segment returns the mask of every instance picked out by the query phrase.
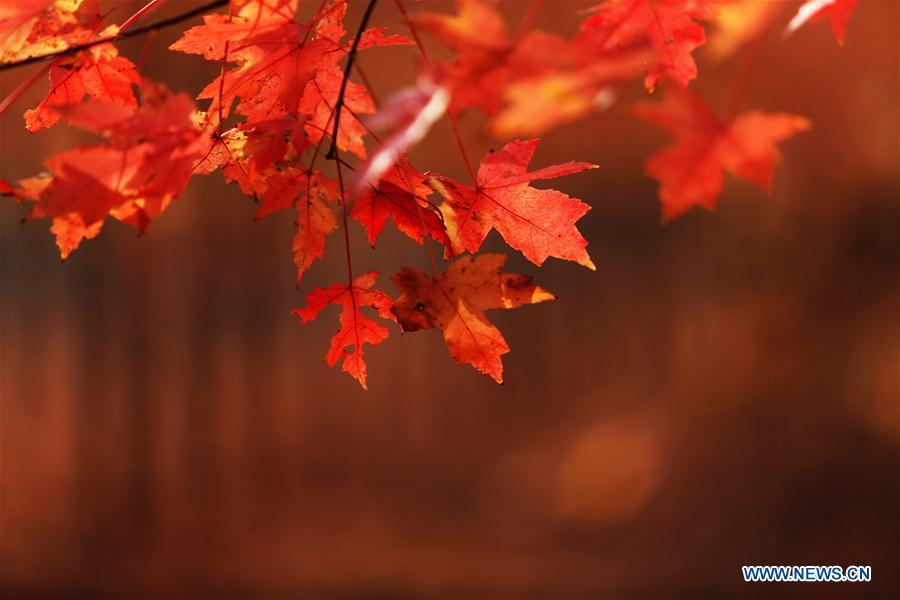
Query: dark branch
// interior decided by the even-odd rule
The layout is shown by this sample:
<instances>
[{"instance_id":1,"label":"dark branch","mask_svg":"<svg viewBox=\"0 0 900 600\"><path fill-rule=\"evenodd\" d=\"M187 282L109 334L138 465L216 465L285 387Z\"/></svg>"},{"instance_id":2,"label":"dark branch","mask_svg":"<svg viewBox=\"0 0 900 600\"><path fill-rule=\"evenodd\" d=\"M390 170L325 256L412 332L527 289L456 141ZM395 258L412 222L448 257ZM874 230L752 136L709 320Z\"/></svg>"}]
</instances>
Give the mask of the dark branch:
<instances>
[{"instance_id":1,"label":"dark branch","mask_svg":"<svg viewBox=\"0 0 900 600\"><path fill-rule=\"evenodd\" d=\"M101 44L125 39L167 27L181 22L227 4L230 0L215 0L204 5L178 15L142 26L127 30L119 35L107 38L103 38L82 44L70 47L60 51L44 55L31 57L15 62L0 64L0 72L40 62L46 60L75 53L92 47Z\"/></svg>"},{"instance_id":2,"label":"dark branch","mask_svg":"<svg viewBox=\"0 0 900 600\"><path fill-rule=\"evenodd\" d=\"M357 31L351 48L349 52L337 101L335 106L334 121L331 144L325 158L333 160L336 155L338 134L341 114L344 102L346 87L353 65L359 43L376 4L378 0L369 0L368 4Z\"/></svg>"}]
</instances>

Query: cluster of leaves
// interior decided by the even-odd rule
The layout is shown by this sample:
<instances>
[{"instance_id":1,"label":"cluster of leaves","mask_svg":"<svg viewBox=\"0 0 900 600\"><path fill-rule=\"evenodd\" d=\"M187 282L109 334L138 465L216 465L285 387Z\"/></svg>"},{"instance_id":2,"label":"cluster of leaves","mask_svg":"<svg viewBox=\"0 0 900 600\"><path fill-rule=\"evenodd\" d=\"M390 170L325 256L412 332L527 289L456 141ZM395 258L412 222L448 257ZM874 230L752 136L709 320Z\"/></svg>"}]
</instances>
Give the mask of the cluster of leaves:
<instances>
[{"instance_id":1,"label":"cluster of leaves","mask_svg":"<svg viewBox=\"0 0 900 600\"><path fill-rule=\"evenodd\" d=\"M15 65L45 57L42 68L0 104L1 113L46 72L50 81L46 98L24 114L26 129L35 133L64 121L99 135L104 141L50 156L46 173L11 184L0 179L1 192L31 206L26 219L48 218L63 260L85 240L97 235L108 217L132 224L141 232L181 194L193 175L218 172L258 203L257 219L288 209L296 213L293 255L299 284L310 266L324 255L326 236L358 220L373 246L389 219L410 239L427 247L432 266L430 274L406 267L390 278L400 293L396 299L375 288L377 272L353 276L349 248L347 281L314 290L296 314L307 323L332 303L340 307L340 326L325 357L330 366L342 359L343 369L366 387L365 344L376 345L388 336L388 328L362 311L372 308L382 322L397 322L404 331L439 328L453 357L502 382L502 356L510 348L483 311L549 301L555 297L523 275L503 273L504 254L477 254L492 229L536 266L552 256L595 269L576 224L590 206L557 190L536 188L531 183L585 171L595 165L575 162L528 170L541 133L614 102L621 87L639 80L650 94L662 87L662 101L631 106L630 113L671 133L675 143L647 160L646 173L659 181L663 218L673 218L696 206L715 207L726 171L768 190L778 155L776 144L811 125L803 117L754 111L723 120L689 87L699 72L692 53L707 41L721 56L758 43L775 25L785 3L750 0L603 0L568 38L531 27L535 11L530 9L513 34L497 6L486 0L458 0L455 14L410 13L396 0L409 32L389 35L384 28L365 28L376 2L370 0L355 36L346 33L347 0L320 0L308 21L299 18L299 0L237 0L212 2L202 24L187 29L170 50L199 56L219 66L219 75L196 95L207 105L201 112L190 97L143 78L131 61L119 55L113 42L129 34L129 27L162 2L153 0L120 25L108 24L99 0L7 0L0 7L0 63ZM458 138L457 120L470 109L486 114L489 133L508 142L473 168L459 143L471 180L464 182L413 166L408 152L439 118L448 118ZM366 86L351 73L356 52L377 47L417 45L421 64L419 81L376 107ZM828 18L840 43L855 0L806 0L787 27L790 32L816 19ZM441 60L429 57L420 37L426 33L448 49ZM449 265L440 272L430 243L439 245ZM387 129L382 141L370 129Z\"/></svg>"}]
</instances>

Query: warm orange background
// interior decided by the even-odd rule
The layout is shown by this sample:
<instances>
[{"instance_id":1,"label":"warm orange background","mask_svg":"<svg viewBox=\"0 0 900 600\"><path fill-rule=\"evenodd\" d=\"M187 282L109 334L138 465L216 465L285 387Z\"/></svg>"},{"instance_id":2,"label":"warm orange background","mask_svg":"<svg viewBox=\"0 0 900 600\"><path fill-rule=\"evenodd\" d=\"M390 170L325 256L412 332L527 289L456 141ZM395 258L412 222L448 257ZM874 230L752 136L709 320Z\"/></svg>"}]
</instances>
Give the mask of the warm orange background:
<instances>
[{"instance_id":1,"label":"warm orange background","mask_svg":"<svg viewBox=\"0 0 900 600\"><path fill-rule=\"evenodd\" d=\"M61 265L45 221L19 225L23 207L2 202L1 336L2 340L2 581L4 597L96 594L114 597L265 597L389 595L638 598L812 593L814 586L747 586L740 582L740 564L870 564L873 583L824 586L815 593L897 598L900 537L898 382L898 106L898 1L862 0L840 49L824 23L811 25L787 41L773 33L755 66L742 106L809 115L816 129L786 143L771 200L749 184L729 180L717 213L695 213L661 228L655 183L642 176L642 160L666 141L663 135L613 109L549 133L538 151L538 166L573 159L595 161L602 168L553 183L595 207L580 223L598 272L553 260L540 270L513 255L509 269L531 274L561 297L557 302L493 315L510 343L504 386L452 362L437 332L397 336L369 352L370 392L323 361L335 314L303 328L289 313L313 286L344 280L344 256L339 233L331 238L328 255L295 290L288 213L252 223L254 205L216 175L198 179L141 240L126 226L112 222ZM22 129L21 112L38 101L44 82L1 118L0 176L11 180L38 172L42 158L92 139L63 125L32 137ZM216 70L199 59L165 51L177 32L168 29L152 41L145 74L195 94ZM355 264L389 273L402 264L424 265L424 250L391 232L371 251L353 224ZM360 62L381 96L412 79L415 51L393 47L366 52ZM464 179L466 174L445 124L413 153L414 165ZM700 90L721 108L742 58L716 63L702 52ZM570 34L588 3L546 2L539 23ZM476 159L495 142L479 135L480 119L464 118L464 136ZM401 30L392 2L383 2L373 20ZM2 74L3 96L30 73L27 69ZM136 59L144 41L130 40L122 51ZM516 19L526 4L513 2L504 8ZM637 83L626 92L626 102L641 96ZM187 2L172 2L164 10L182 11ZM487 248L503 248L494 235Z\"/></svg>"}]
</instances>

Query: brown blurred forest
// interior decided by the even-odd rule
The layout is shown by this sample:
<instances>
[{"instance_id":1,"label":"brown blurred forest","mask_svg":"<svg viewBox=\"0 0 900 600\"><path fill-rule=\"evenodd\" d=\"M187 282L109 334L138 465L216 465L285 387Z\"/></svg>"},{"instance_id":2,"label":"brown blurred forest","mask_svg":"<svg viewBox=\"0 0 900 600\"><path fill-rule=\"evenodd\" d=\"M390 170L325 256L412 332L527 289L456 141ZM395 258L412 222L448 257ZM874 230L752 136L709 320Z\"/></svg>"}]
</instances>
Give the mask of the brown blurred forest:
<instances>
[{"instance_id":1,"label":"brown blurred forest","mask_svg":"<svg viewBox=\"0 0 900 600\"><path fill-rule=\"evenodd\" d=\"M216 175L193 180L186 193L139 240L128 226L111 222L62 265L45 221L19 225L25 209L8 200L0 205L0 372L2 455L0 521L3 597L277 598L339 596L690 598L769 594L900 597L900 377L898 243L900 180L900 2L862 0L840 49L825 24L810 25L788 40L772 35L754 69L742 106L810 116L815 129L786 143L771 199L749 184L728 180L719 212L697 212L660 227L655 182L642 176L642 163L666 138L620 109L643 94L637 82L614 108L545 135L535 165L586 159L602 168L553 183L594 206L580 224L598 272L553 260L539 270L511 252L510 271L528 273L560 296L557 302L492 315L511 345L503 386L451 360L438 332L397 335L369 352L370 392L322 360L335 322L328 318L303 327L289 313L312 288L344 277L341 240L333 236L327 256L295 290L289 215L252 222L254 204ZM33 136L22 128L21 112L38 102L42 83L0 120L0 177L13 180L40 172L42 158L93 138L62 125ZM872 564L873 583L824 586L747 586L740 581L740 564ZM179 35L178 27L158 33L146 57L144 75L195 94L215 67L164 49ZM388 273L399 264L424 265L425 252L399 235L386 234L373 253L358 226L351 224L359 267ZM414 79L415 52L389 47L365 54L360 62L381 97ZM448 127L440 125L412 155L416 167L466 177ZM701 52L699 90L721 108L742 57L717 62ZM570 34L590 3L546 2L539 21L544 28ZM481 134L481 118L469 114L461 124L473 157L498 143ZM373 21L402 30L392 2L380 4ZM3 72L0 97L9 93L30 71ZM120 45L131 59L141 54L145 39ZM512 1L503 7L515 20L526 4ZM504 249L492 236L487 249Z\"/></svg>"}]
</instances>

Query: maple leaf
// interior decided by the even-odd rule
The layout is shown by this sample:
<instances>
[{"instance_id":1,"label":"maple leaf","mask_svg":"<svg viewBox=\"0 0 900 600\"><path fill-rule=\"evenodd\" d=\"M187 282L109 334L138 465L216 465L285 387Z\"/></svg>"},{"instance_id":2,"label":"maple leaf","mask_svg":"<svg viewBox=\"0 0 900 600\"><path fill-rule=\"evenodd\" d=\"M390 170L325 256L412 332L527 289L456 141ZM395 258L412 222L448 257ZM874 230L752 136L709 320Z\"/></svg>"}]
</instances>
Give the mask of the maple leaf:
<instances>
[{"instance_id":1,"label":"maple leaf","mask_svg":"<svg viewBox=\"0 0 900 600\"><path fill-rule=\"evenodd\" d=\"M0 31L4 32L0 40L0 62L6 62L17 59L19 55L19 51L25 44L39 18L45 11L49 0L8 0L0 5Z\"/></svg>"},{"instance_id":2,"label":"maple leaf","mask_svg":"<svg viewBox=\"0 0 900 600\"><path fill-rule=\"evenodd\" d=\"M17 197L14 186L10 183L4 179L0 178L0 195L4 196Z\"/></svg>"},{"instance_id":3,"label":"maple leaf","mask_svg":"<svg viewBox=\"0 0 900 600\"><path fill-rule=\"evenodd\" d=\"M457 15L425 12L414 19L417 26L431 34L454 52L454 60L427 64L425 78L450 92L449 110L454 116L469 108L478 108L488 115L494 115L501 107L505 89L511 80L526 79L546 70L560 60L562 38L539 31L531 31L514 40L509 37L504 19L491 3L480 0L457 0Z\"/></svg>"},{"instance_id":4,"label":"maple leaf","mask_svg":"<svg viewBox=\"0 0 900 600\"><path fill-rule=\"evenodd\" d=\"M130 107L137 106L137 100L132 89L132 84L139 84L142 78L135 70L135 65L127 59L118 55L116 48L110 44L101 44L79 53L72 59L56 60L49 69L50 90L45 98L36 108L27 110L24 115L27 130L33 133L45 128L51 127L61 118L56 108L80 103L85 96L95 99Z\"/></svg>"},{"instance_id":5,"label":"maple leaf","mask_svg":"<svg viewBox=\"0 0 900 600\"><path fill-rule=\"evenodd\" d=\"M555 299L554 295L532 283L531 277L500 272L507 258L501 254L485 254L477 256L464 256L453 262L445 271L435 278L415 269L405 268L391 278L401 293L394 306L393 311L402 327L407 332L433 328L441 329L451 355L458 364L468 364L502 384L502 355L510 351L501 333L487 318L484 311L490 309L508 309Z\"/></svg>"},{"instance_id":6,"label":"maple leaf","mask_svg":"<svg viewBox=\"0 0 900 600\"><path fill-rule=\"evenodd\" d=\"M73 46L116 36L120 29L113 24L98 32L103 24L99 0L11 0L0 5L0 28L3 32L3 38L0 42L0 62L10 62L37 56L52 55ZM69 56L57 57L49 67L50 90L44 100L35 108L24 112L26 127L31 133L52 126L60 119L55 107L80 103L85 96L92 98L134 107L137 101L131 86L142 81L131 62L119 55L115 47L110 44L101 44Z\"/></svg>"},{"instance_id":7,"label":"maple leaf","mask_svg":"<svg viewBox=\"0 0 900 600\"><path fill-rule=\"evenodd\" d=\"M227 181L238 183L243 193L259 200L259 207L253 219L258 220L276 212L293 207L297 213L292 249L297 272L297 285L314 261L324 256L326 236L337 229L337 219L330 205L340 198L338 182L300 164L297 159L307 142L302 135L302 121L294 120L263 122L264 127L249 130L233 129L209 140L210 146L195 167L197 173L208 174L220 168ZM275 165L284 159L284 164Z\"/></svg>"},{"instance_id":8,"label":"maple leaf","mask_svg":"<svg viewBox=\"0 0 900 600\"><path fill-rule=\"evenodd\" d=\"M510 246L521 251L525 257L539 266L550 256L573 261L592 269L596 268L585 250L587 243L574 225L590 208L586 203L557 191L532 188L529 184L533 181L553 178L597 167L585 162L569 162L528 172L527 168L537 147L538 139L525 141L512 141L499 151L489 153L480 164L475 187L466 186L442 176L435 176L431 181L435 188L445 199L440 207L454 253L478 251L491 229L496 229Z\"/></svg>"},{"instance_id":9,"label":"maple leaf","mask_svg":"<svg viewBox=\"0 0 900 600\"><path fill-rule=\"evenodd\" d=\"M309 141L313 144L318 143L325 134L331 135L336 104L340 93L344 73L336 65L318 72L313 80L308 83L299 107L299 112L307 116L306 128ZM345 88L337 139L337 148L348 151L362 158L366 158L366 151L363 139L367 131L356 115L374 113L375 106L365 87L352 81L348 81Z\"/></svg>"},{"instance_id":10,"label":"maple leaf","mask_svg":"<svg viewBox=\"0 0 900 600\"><path fill-rule=\"evenodd\" d=\"M343 357L342 369L359 382L363 388L367 390L367 369L363 354L363 344L377 345L387 338L389 334L386 328L362 314L361 308L366 307L374 308L380 317L387 320L397 320L391 311L393 300L383 292L371 289L379 274L375 272L368 272L355 279L351 285L343 284L336 284L326 288L317 288L307 296L307 305L291 312L300 317L303 323L313 321L322 310L330 304L335 304L341 307L341 313L339 318L340 328L332 338L326 357L326 361L330 367Z\"/></svg>"},{"instance_id":11,"label":"maple leaf","mask_svg":"<svg viewBox=\"0 0 900 600\"><path fill-rule=\"evenodd\" d=\"M839 45L843 45L846 28L853 10L858 0L806 0L787 26L786 33L791 34L808 22L812 22L824 18L828 18Z\"/></svg>"},{"instance_id":12,"label":"maple leaf","mask_svg":"<svg viewBox=\"0 0 900 600\"><path fill-rule=\"evenodd\" d=\"M101 27L102 18L99 0L5 0L0 6L0 62L13 62L31 57L48 55L94 39ZM113 37L118 31L117 26L111 26L99 33L100 37Z\"/></svg>"},{"instance_id":13,"label":"maple leaf","mask_svg":"<svg viewBox=\"0 0 900 600\"><path fill-rule=\"evenodd\" d=\"M505 138L512 136L537 136L561 124L578 118L593 110L606 110L615 99L614 87L640 75L648 61L649 53L641 48L620 52L614 55L600 55L587 60L583 57L576 57L570 64L529 77L511 82L505 90L505 106L492 120L489 127L491 133L496 137Z\"/></svg>"},{"instance_id":14,"label":"maple leaf","mask_svg":"<svg viewBox=\"0 0 900 600\"><path fill-rule=\"evenodd\" d=\"M208 138L208 147L195 167L195 172L205 174L220 169L228 182L236 182L244 194L259 200L259 207L254 218L256 220L291 207L296 208L295 233L292 244L293 257L297 270L297 285L314 261L324 256L326 236L337 229L337 219L330 205L340 198L338 182L301 164L298 157L308 145L302 120L283 119L246 124Z\"/></svg>"},{"instance_id":15,"label":"maple leaf","mask_svg":"<svg viewBox=\"0 0 900 600\"><path fill-rule=\"evenodd\" d=\"M415 18L416 25L427 31L447 46L458 52L493 51L505 51L510 45L505 21L492 5L480 0L456 0L457 14L451 15L436 13L423 13Z\"/></svg>"},{"instance_id":16,"label":"maple leaf","mask_svg":"<svg viewBox=\"0 0 900 600\"><path fill-rule=\"evenodd\" d=\"M277 119L250 123L243 123L238 127L207 137L209 146L195 169L197 173L208 174L220 169L228 182L237 182L244 194L266 200L272 193L267 179L271 176L280 173L280 169L294 165L308 145L302 119Z\"/></svg>"},{"instance_id":17,"label":"maple leaf","mask_svg":"<svg viewBox=\"0 0 900 600\"><path fill-rule=\"evenodd\" d=\"M338 226L337 218L330 204L337 202L340 196L338 183L314 171L299 172L295 170L281 175L288 191L281 194L282 202L288 202L296 208L295 233L292 243L293 258L297 271L297 286L301 283L303 276L315 260L322 258L325 252L326 236L336 230ZM256 219L280 207L267 198L261 206Z\"/></svg>"},{"instance_id":18,"label":"maple leaf","mask_svg":"<svg viewBox=\"0 0 900 600\"><path fill-rule=\"evenodd\" d=\"M107 215L133 225L142 232L184 188L202 151L201 134L192 121L193 102L185 95L173 95L163 87L146 84L143 89L143 106L129 107L100 101L57 108L71 123L108 138L106 144L81 147L55 155L44 161L50 175L20 181L19 195L35 201L27 218L52 218L52 226L62 258L66 259L82 240L96 237Z\"/></svg>"},{"instance_id":19,"label":"maple leaf","mask_svg":"<svg viewBox=\"0 0 900 600\"><path fill-rule=\"evenodd\" d=\"M663 102L658 104L642 103L631 109L634 115L667 131L676 139L675 144L650 157L646 164L646 173L661 182L659 197L663 207L663 218L667 220L677 216L696 206L712 209L716 206L723 184L724 171L754 183L768 192L770 189L774 166L780 157L776 147L777 143L811 127L810 121L802 117L785 113L767 114L757 111L746 112L729 123L723 123L700 97L690 92L673 89L667 93Z\"/></svg>"},{"instance_id":20,"label":"maple leaf","mask_svg":"<svg viewBox=\"0 0 900 600\"><path fill-rule=\"evenodd\" d=\"M363 225L370 244L374 245L375 241L383 229L389 217L393 218L395 224L400 231L422 245L426 234L446 246L450 245L441 217L433 212L426 199L432 193L432 189L425 183L426 177L414 170L407 160L403 159L388 170L377 184L360 194L353 207L352 217Z\"/></svg>"},{"instance_id":21,"label":"maple leaf","mask_svg":"<svg viewBox=\"0 0 900 600\"><path fill-rule=\"evenodd\" d=\"M233 15L212 14L204 16L204 24L187 30L181 39L171 45L170 49L190 54L198 54L210 61L236 63L237 67L221 75L200 92L198 98L212 100L208 114L227 116L234 101L239 100L238 111L254 120L264 120L295 114L306 83L314 77L316 68L326 51L334 45L328 41L310 40L307 45L295 22L297 4L295 0L287 4L261 1L247 2Z\"/></svg>"},{"instance_id":22,"label":"maple leaf","mask_svg":"<svg viewBox=\"0 0 900 600\"><path fill-rule=\"evenodd\" d=\"M264 183L265 187L259 209L255 217L257 220L275 212L291 207L296 208L295 233L292 243L292 253L297 272L296 282L299 287L305 273L316 260L325 256L326 236L337 229L338 222L330 203L336 202L340 196L337 182L327 178L317 171L303 170L293 167L280 172L275 171L260 179Z\"/></svg>"},{"instance_id":23,"label":"maple leaf","mask_svg":"<svg viewBox=\"0 0 900 600\"><path fill-rule=\"evenodd\" d=\"M263 172L269 167L284 161L289 161L299 156L310 143L305 136L303 119L290 119L290 118L255 122L249 125L243 123L240 129L246 133L246 140L242 148L242 155L246 157L249 168L254 172Z\"/></svg>"},{"instance_id":24,"label":"maple leaf","mask_svg":"<svg viewBox=\"0 0 900 600\"><path fill-rule=\"evenodd\" d=\"M337 0L318 13L308 25L296 22L297 1L266 0L243 3L234 15L206 15L203 25L191 29L169 48L186 53L203 55L207 60L237 64L201 90L198 98L212 100L207 114L227 116L233 103L237 101L237 111L253 122L292 117L300 113L310 117L306 124L309 137L315 142L328 132L343 75L337 64L350 48L339 40L345 35L343 23L347 8L345 0ZM364 156L361 138L364 131L353 115L372 111L374 107L364 88L350 82L338 134L338 148ZM381 28L365 31L358 48L412 43L401 36L386 36Z\"/></svg>"},{"instance_id":25,"label":"maple leaf","mask_svg":"<svg viewBox=\"0 0 900 600\"><path fill-rule=\"evenodd\" d=\"M711 0L609 0L593 8L595 14L584 22L574 43L589 56L616 53L635 46L647 45L656 54L646 67L645 88L652 92L663 79L672 80L684 89L697 75L697 68L691 53L705 42L705 32L697 19L710 19L713 15Z\"/></svg>"}]
</instances>

